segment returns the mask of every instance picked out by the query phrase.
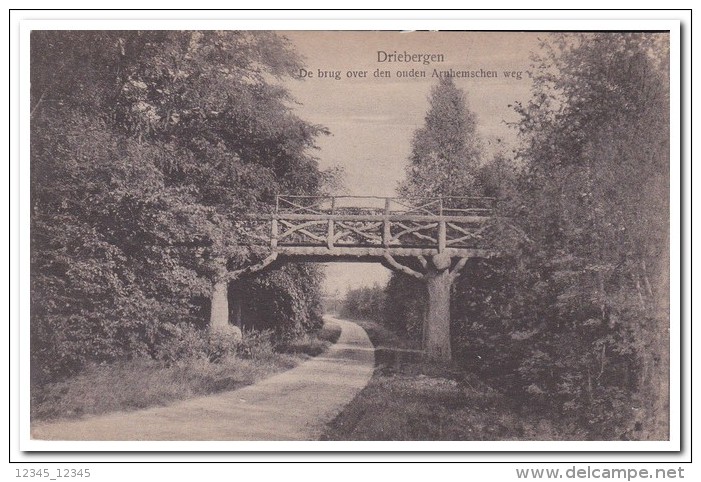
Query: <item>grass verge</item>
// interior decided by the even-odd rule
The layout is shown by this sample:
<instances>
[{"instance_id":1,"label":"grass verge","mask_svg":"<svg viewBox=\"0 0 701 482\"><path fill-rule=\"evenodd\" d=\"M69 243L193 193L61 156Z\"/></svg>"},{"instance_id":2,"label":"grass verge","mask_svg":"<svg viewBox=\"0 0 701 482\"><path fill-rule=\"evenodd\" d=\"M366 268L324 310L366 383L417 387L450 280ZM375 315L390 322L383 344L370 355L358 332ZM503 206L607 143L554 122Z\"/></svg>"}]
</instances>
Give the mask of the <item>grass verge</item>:
<instances>
[{"instance_id":1,"label":"grass verge","mask_svg":"<svg viewBox=\"0 0 701 482\"><path fill-rule=\"evenodd\" d=\"M316 334L305 336L277 349L259 342L247 357L227 356L214 362L199 358L187 358L171 364L149 359L139 359L104 365L90 366L77 375L64 381L31 388L31 422L78 418L85 415L97 415L117 411L127 411L168 404L175 401L239 388L293 367L312 356L320 354L338 339L341 329L337 324L328 323Z\"/></svg>"},{"instance_id":2,"label":"grass verge","mask_svg":"<svg viewBox=\"0 0 701 482\"><path fill-rule=\"evenodd\" d=\"M428 441L441 440L459 441L468 440L547 440L584 439L582 434L575 433L572 428L549 420L546 414L531 414L522 412L500 393L453 365L426 362L413 344L376 323L369 321L355 321L365 329L376 348L376 368L371 381L358 395L326 428L320 440Z\"/></svg>"}]
</instances>

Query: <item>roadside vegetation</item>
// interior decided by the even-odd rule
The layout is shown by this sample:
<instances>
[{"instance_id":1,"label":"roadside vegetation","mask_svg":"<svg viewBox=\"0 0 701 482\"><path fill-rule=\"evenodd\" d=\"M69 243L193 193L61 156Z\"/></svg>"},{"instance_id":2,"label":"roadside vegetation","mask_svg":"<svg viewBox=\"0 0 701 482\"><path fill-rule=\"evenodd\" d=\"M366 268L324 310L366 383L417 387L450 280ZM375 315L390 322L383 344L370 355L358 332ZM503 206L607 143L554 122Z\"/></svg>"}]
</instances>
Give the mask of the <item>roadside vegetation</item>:
<instances>
[{"instance_id":1,"label":"roadside vegetation","mask_svg":"<svg viewBox=\"0 0 701 482\"><path fill-rule=\"evenodd\" d=\"M402 196L491 196L499 200L496 210L499 221L474 237L476 242L503 253L498 257L469 259L454 284L451 299L451 347L454 365L438 368L420 363L382 364L367 391L336 421L336 426L359 426L357 435L342 429L343 437L404 439L419 438L572 438L580 440L666 440L669 436L669 52L667 35L631 33L609 34L581 33L547 35L532 61L532 98L512 106L521 119L513 124L522 141L516 151L500 151L497 144L487 149L477 130L475 114L469 109L467 94L450 78L442 79L432 90L424 125L415 131L404 182L398 187ZM371 288L350 292L344 310L352 316L372 318L413 341L421 342L426 306L425 283L395 271L385 289ZM536 420L528 414L545 414ZM477 423L484 429L475 434Z\"/></svg>"},{"instance_id":2,"label":"roadside vegetation","mask_svg":"<svg viewBox=\"0 0 701 482\"><path fill-rule=\"evenodd\" d=\"M75 376L62 381L31 388L31 412L33 421L76 418L87 415L96 415L116 411L127 411L167 404L174 401L236 389L251 384L282 371L289 369L306 360L322 353L338 339L342 328L333 323L326 323L319 331L302 335L283 343L275 343L271 332L245 332L242 340L238 342L220 334L215 338L205 333L188 333L173 348L179 357L168 360L164 359L143 358L107 364L92 364Z\"/></svg>"},{"instance_id":3,"label":"roadside vegetation","mask_svg":"<svg viewBox=\"0 0 701 482\"><path fill-rule=\"evenodd\" d=\"M33 31L31 37L31 383L33 418L67 416L149 406L192 395L211 393L249 383L323 350L325 343L310 335L321 329L321 270L317 265L287 263L229 285L230 317L248 334L239 345L228 335L208 332L213 287L221 273L254 264L267 253L250 245L250 227L240 221L240 213L274 210L276 192L319 196L334 178L320 169L312 153L317 138L328 130L297 117L290 108L295 102L281 83L295 74L303 63L286 39L272 32L118 31Z\"/></svg>"},{"instance_id":4,"label":"roadside vegetation","mask_svg":"<svg viewBox=\"0 0 701 482\"><path fill-rule=\"evenodd\" d=\"M556 420L549 414L520 407L501 392L489 386L456 364L443 364L424 361L420 350L412 349L418 344L374 321L355 320L365 329L376 348L376 369L369 383L343 411L328 426L321 439L326 440L426 441L437 440L455 441L476 440L552 440L583 439L584 434L577 432L575 427Z\"/></svg>"}]
</instances>

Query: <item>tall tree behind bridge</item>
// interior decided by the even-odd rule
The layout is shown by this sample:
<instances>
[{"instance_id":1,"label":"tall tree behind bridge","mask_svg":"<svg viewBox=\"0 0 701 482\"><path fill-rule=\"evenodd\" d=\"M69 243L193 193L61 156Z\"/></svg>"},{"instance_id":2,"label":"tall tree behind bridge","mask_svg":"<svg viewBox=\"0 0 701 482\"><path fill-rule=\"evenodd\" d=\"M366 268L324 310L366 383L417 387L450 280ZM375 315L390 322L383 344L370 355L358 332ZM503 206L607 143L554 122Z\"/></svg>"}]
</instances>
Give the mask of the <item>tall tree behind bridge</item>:
<instances>
[{"instance_id":1,"label":"tall tree behind bridge","mask_svg":"<svg viewBox=\"0 0 701 482\"><path fill-rule=\"evenodd\" d=\"M482 192L478 180L482 158L482 143L477 132L475 114L469 109L465 92L456 86L451 77L442 78L431 90L428 110L425 116L424 125L415 131L412 141L412 149L405 172L405 180L400 183L398 191L401 196L422 198L429 197L450 197L479 196ZM394 328L405 332L413 338L421 339L426 311L426 288L423 282L394 272L387 286L386 319Z\"/></svg>"},{"instance_id":2,"label":"tall tree behind bridge","mask_svg":"<svg viewBox=\"0 0 701 482\"><path fill-rule=\"evenodd\" d=\"M406 179L400 184L399 191L400 195L410 197L465 196L475 195L475 183L477 171L482 156L481 144L476 131L475 115L468 109L465 93L455 85L451 77L440 78L439 83L432 88L429 100L429 109L425 117L424 126L416 130L412 142L412 150L406 170Z\"/></svg>"}]
</instances>

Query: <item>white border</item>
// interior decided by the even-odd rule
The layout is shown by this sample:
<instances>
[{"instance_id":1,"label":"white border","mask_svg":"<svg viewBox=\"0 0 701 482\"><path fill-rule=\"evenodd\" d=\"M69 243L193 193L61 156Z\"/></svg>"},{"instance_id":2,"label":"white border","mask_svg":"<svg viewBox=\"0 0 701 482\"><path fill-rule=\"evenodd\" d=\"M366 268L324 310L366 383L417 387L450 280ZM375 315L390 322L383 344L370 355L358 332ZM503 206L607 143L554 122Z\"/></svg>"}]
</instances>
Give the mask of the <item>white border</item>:
<instances>
[{"instance_id":1,"label":"white border","mask_svg":"<svg viewBox=\"0 0 701 482\"><path fill-rule=\"evenodd\" d=\"M50 442L29 440L29 410L24 410L20 419L20 450L25 451L215 451L445 451L590 451L605 452L628 451L677 451L681 442L679 430L679 337L680 307L678 303L680 288L680 164L674 161L681 158L678 140L680 135L679 48L680 33L678 21L670 20L454 20L428 20L412 18L408 20L377 20L381 13L370 12L373 18L365 20L301 20L261 19L257 12L225 12L221 15L240 18L229 20L192 20L193 12L158 12L153 19L146 20L150 12L136 13L137 19L128 13L118 12L121 18L133 17L128 20L25 20L21 22L19 32L20 65L19 104L25 108L20 112L19 205L19 264L20 310L11 318L16 325L20 321L20 349L24 356L19 378L28 380L29 329L26 315L29 305L29 139L28 112L29 100L28 42L30 29L188 29L357 30L661 30L670 30L671 64L671 157L670 222L671 294L670 359L672 368L670 382L671 440L667 442L340 442ZM29 407L28 383L20 389L20 406ZM96 17L94 12L60 12L65 17ZM534 455L512 455L509 460L534 460ZM156 20L165 14L190 18ZM420 17L425 12L409 12L406 17ZM585 455L586 460L600 459L600 454ZM212 18L212 12L199 12L199 16ZM580 454L566 454L568 459L579 458ZM473 17L486 12L464 12ZM317 12L296 12L308 17ZM322 18L331 14L319 12L315 17ZM85 460L85 455L79 455L76 460ZM615 456L618 461L627 457Z\"/></svg>"}]
</instances>

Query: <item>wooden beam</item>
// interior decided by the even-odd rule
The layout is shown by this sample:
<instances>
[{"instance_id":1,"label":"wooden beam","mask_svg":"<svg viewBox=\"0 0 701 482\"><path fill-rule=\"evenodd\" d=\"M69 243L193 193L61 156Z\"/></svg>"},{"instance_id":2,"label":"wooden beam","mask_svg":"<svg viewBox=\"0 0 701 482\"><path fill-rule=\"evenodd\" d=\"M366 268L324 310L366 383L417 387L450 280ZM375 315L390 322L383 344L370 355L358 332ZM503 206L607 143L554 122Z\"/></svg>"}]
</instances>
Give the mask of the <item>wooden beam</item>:
<instances>
[{"instance_id":1,"label":"wooden beam","mask_svg":"<svg viewBox=\"0 0 701 482\"><path fill-rule=\"evenodd\" d=\"M269 265L276 260L279 254L278 252L274 252L258 263L245 268L229 272L228 277L229 280L233 280L237 279L246 274L257 272L263 269Z\"/></svg>"},{"instance_id":2,"label":"wooden beam","mask_svg":"<svg viewBox=\"0 0 701 482\"><path fill-rule=\"evenodd\" d=\"M274 251L276 249L278 241L278 223L277 219L272 219L271 224L271 247Z\"/></svg>"},{"instance_id":3,"label":"wooden beam","mask_svg":"<svg viewBox=\"0 0 701 482\"><path fill-rule=\"evenodd\" d=\"M391 198L385 198L385 217L383 220L383 228L382 243L385 247L389 247L392 236L391 235L391 224L388 219L391 211Z\"/></svg>"},{"instance_id":4,"label":"wooden beam","mask_svg":"<svg viewBox=\"0 0 701 482\"><path fill-rule=\"evenodd\" d=\"M438 238L438 249L439 253L443 253L446 248L446 221L439 221Z\"/></svg>"},{"instance_id":5,"label":"wooden beam","mask_svg":"<svg viewBox=\"0 0 701 482\"><path fill-rule=\"evenodd\" d=\"M345 229L367 239L380 242L382 241L382 237L379 235L371 232L367 232L367 230L374 230L378 228L382 223L378 222L372 223L366 223L366 225L359 228L354 227L345 223L339 221L338 224L339 229ZM336 241L340 239L351 233L345 233L341 231L336 235L335 239ZM333 222L331 219L329 222Z\"/></svg>"},{"instance_id":6,"label":"wooden beam","mask_svg":"<svg viewBox=\"0 0 701 482\"><path fill-rule=\"evenodd\" d=\"M425 275L414 270L396 261L396 260L389 252L385 252L384 257L388 264L392 267L398 271L419 279L424 279Z\"/></svg>"},{"instance_id":7,"label":"wooden beam","mask_svg":"<svg viewBox=\"0 0 701 482\"><path fill-rule=\"evenodd\" d=\"M262 213L260 214L243 214L236 216L241 219L256 220L260 221L274 219L296 221L324 221L331 219L338 221L352 221L381 222L387 220L391 222L399 222L408 221L428 223L432 223L443 221L457 223L484 223L495 218L491 216L441 216L437 215L393 214L388 215L382 214L314 214L292 213Z\"/></svg>"},{"instance_id":8,"label":"wooden beam","mask_svg":"<svg viewBox=\"0 0 701 482\"><path fill-rule=\"evenodd\" d=\"M450 271L449 273L452 278L453 279L454 279L458 276L460 271L465 265L469 259L469 257L462 257Z\"/></svg>"},{"instance_id":9,"label":"wooden beam","mask_svg":"<svg viewBox=\"0 0 701 482\"><path fill-rule=\"evenodd\" d=\"M333 249L334 245L334 221L332 220L328 220L327 237L327 247L329 250Z\"/></svg>"},{"instance_id":10,"label":"wooden beam","mask_svg":"<svg viewBox=\"0 0 701 482\"><path fill-rule=\"evenodd\" d=\"M278 251L281 255L292 256L320 256L328 258L341 257L366 257L383 258L386 252L395 257L430 257L438 253L437 249L431 248L392 247L388 248L378 246L374 247L350 246L341 246L335 245L333 249L329 249L325 244L317 246L298 246L278 245ZM497 256L497 252L492 250L469 248L446 248L444 254L451 257L458 258L466 257L485 258Z\"/></svg>"},{"instance_id":11,"label":"wooden beam","mask_svg":"<svg viewBox=\"0 0 701 482\"><path fill-rule=\"evenodd\" d=\"M305 229L305 228L317 225L323 225L324 221L322 220L305 222L301 224L295 225L284 220L280 220L280 222L290 228L277 238L281 240L297 232L315 240L320 242L324 242L325 240L324 236L313 233Z\"/></svg>"},{"instance_id":12,"label":"wooden beam","mask_svg":"<svg viewBox=\"0 0 701 482\"><path fill-rule=\"evenodd\" d=\"M400 238L405 235L412 235L417 237L420 239L431 241L433 244L437 244L437 239L431 236L420 233L419 231L426 230L431 230L437 227L439 225L437 223L433 223L417 226L410 227L397 221L396 225L404 230L395 235L390 239L390 243L393 241L401 242Z\"/></svg>"}]
</instances>

